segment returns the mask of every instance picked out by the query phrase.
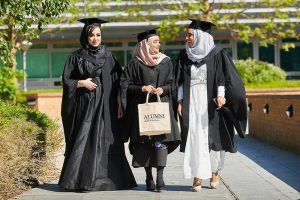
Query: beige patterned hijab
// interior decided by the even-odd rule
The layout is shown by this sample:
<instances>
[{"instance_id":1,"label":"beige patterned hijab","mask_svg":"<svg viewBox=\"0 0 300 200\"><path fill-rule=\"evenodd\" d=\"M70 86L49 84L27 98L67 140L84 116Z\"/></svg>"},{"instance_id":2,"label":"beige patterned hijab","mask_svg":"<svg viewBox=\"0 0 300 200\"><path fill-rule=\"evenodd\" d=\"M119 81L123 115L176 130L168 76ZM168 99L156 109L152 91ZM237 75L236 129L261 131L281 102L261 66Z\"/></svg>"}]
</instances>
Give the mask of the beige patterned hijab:
<instances>
[{"instance_id":1,"label":"beige patterned hijab","mask_svg":"<svg viewBox=\"0 0 300 200\"><path fill-rule=\"evenodd\" d=\"M153 54L153 53L150 48L150 46L153 42L159 36L155 35L154 35L137 43L133 51L133 58L136 57L147 66L155 66L159 64L164 58L169 57L164 54L160 52L156 53L158 54Z\"/></svg>"}]
</instances>

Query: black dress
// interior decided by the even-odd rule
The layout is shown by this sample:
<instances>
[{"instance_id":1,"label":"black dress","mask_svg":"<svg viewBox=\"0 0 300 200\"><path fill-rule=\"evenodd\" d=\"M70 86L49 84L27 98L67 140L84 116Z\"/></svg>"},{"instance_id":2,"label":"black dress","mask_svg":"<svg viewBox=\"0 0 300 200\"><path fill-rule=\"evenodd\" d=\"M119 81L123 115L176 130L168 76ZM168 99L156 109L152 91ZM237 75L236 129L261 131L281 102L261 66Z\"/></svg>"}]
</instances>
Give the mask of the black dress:
<instances>
[{"instance_id":1,"label":"black dress","mask_svg":"<svg viewBox=\"0 0 300 200\"><path fill-rule=\"evenodd\" d=\"M183 85L183 114L181 130L182 141L180 149L184 153L189 127L189 112L190 92L191 70L192 63L193 64L199 67L206 63L207 67L207 96L209 121L208 140L210 150L219 151L224 150L233 153L237 151L235 138L234 125L239 132L240 138L245 134L247 122L247 108L245 90L243 83L235 66L231 59L224 50L217 46L200 62L202 63L194 63L189 59L185 50L182 50L178 56L176 68L176 82L177 88L181 85ZM226 103L223 109L218 110L213 99L217 97L217 90L220 85L225 86L225 93ZM223 111L228 111L232 114L231 118Z\"/></svg>"},{"instance_id":2,"label":"black dress","mask_svg":"<svg viewBox=\"0 0 300 200\"><path fill-rule=\"evenodd\" d=\"M151 67L145 65L135 57L131 60L130 60L121 77L121 88L122 104L126 109L124 122L122 132L126 141L130 137L130 143L129 145L130 151L133 155L133 160L132 165L135 167L151 167L166 166L167 154L173 151L180 143L180 134L176 117L176 115L173 109L174 86L174 79L173 66L170 59L166 58L160 62L157 66ZM153 85L155 88L160 87L165 91L160 96L162 102L169 102L171 121L171 134L152 136L140 136L138 117L138 105L146 102L146 93L142 92L142 87L145 85ZM149 102L157 101L156 95L150 95Z\"/></svg>"},{"instance_id":3,"label":"black dress","mask_svg":"<svg viewBox=\"0 0 300 200\"><path fill-rule=\"evenodd\" d=\"M62 119L64 128L66 147L65 154L65 158L59 182L60 187L71 189L98 190L110 190L129 189L137 186L129 165L125 156L123 141L119 133L119 126L117 116L117 96L119 88L119 76L121 72L121 68L107 49L102 44L98 49L91 51L83 49L74 52L67 61L64 68L63 81ZM78 80L88 79L92 77L92 81L96 83L97 87L94 91L90 91L84 88L76 88Z\"/></svg>"}]
</instances>

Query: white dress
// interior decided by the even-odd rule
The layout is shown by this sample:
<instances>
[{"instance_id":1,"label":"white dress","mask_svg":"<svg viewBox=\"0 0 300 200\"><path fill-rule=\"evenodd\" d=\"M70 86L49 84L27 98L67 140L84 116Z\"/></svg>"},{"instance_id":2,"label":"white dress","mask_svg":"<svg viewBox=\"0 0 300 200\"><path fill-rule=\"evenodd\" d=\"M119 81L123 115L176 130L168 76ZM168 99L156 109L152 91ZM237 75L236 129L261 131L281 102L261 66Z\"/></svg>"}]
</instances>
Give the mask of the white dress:
<instances>
[{"instance_id":1,"label":"white dress","mask_svg":"<svg viewBox=\"0 0 300 200\"><path fill-rule=\"evenodd\" d=\"M205 64L197 69L193 64L191 70L190 102L189 115L189 127L185 150L184 161L184 177L187 178L197 177L201 179L206 179L211 178L212 172L218 171L222 169L224 161L224 152L215 152L213 151L209 152L208 135L208 113L207 90L207 68ZM182 99L183 95L183 89L181 85L178 92L179 99Z\"/></svg>"}]
</instances>

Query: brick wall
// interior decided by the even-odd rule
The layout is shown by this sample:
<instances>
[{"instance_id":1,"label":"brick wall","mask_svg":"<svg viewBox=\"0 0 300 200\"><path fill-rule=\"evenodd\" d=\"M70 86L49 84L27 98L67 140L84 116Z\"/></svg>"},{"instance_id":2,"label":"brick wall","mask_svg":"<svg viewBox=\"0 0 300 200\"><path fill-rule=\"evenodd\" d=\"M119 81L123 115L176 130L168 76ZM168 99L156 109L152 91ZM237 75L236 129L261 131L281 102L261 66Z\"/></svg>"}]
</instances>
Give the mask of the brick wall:
<instances>
[{"instance_id":1,"label":"brick wall","mask_svg":"<svg viewBox=\"0 0 300 200\"><path fill-rule=\"evenodd\" d=\"M37 109L41 112L45 113L50 118L54 120L60 121L61 119L61 107L62 93L45 93L41 94L38 94L37 97Z\"/></svg>"},{"instance_id":2,"label":"brick wall","mask_svg":"<svg viewBox=\"0 0 300 200\"><path fill-rule=\"evenodd\" d=\"M249 113L249 133L265 141L289 150L300 153L300 87L295 89L247 89L247 93L248 103L252 105L252 109ZM37 109L42 112L47 114L52 119L57 120L61 120L60 112L62 93L52 93L50 94L38 94ZM285 112L289 105L293 105L293 117L289 118ZM262 110L267 103L269 106L269 113L265 114Z\"/></svg>"},{"instance_id":3,"label":"brick wall","mask_svg":"<svg viewBox=\"0 0 300 200\"><path fill-rule=\"evenodd\" d=\"M300 153L300 89L273 89L269 90L247 90L248 105L251 105L251 110L249 113L249 133L269 143L271 143L289 150ZM293 116L289 118L286 114L286 110L289 105L292 105L293 109ZM269 106L269 113L264 113L263 109L267 103Z\"/></svg>"}]
</instances>

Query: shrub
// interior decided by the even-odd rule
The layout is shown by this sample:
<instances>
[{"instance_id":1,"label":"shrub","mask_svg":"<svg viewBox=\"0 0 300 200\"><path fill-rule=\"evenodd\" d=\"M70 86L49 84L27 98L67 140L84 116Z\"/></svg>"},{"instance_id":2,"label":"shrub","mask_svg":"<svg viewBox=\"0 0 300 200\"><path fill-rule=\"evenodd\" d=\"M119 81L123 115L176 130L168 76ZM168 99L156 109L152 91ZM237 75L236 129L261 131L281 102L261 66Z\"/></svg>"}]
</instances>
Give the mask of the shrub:
<instances>
[{"instance_id":1,"label":"shrub","mask_svg":"<svg viewBox=\"0 0 300 200\"><path fill-rule=\"evenodd\" d=\"M276 66L272 64L266 62L250 59L246 59L248 60L239 60L235 61L235 64L239 72L244 83L244 84L248 84L252 83L256 84L263 83L273 82L285 80L286 74L283 70Z\"/></svg>"},{"instance_id":2,"label":"shrub","mask_svg":"<svg viewBox=\"0 0 300 200\"><path fill-rule=\"evenodd\" d=\"M12 68L6 67L0 67L0 99L4 100L5 101L11 101L15 98L19 91L18 87L20 87L15 79L21 79L23 76L24 75L22 70L18 70L14 71Z\"/></svg>"},{"instance_id":3,"label":"shrub","mask_svg":"<svg viewBox=\"0 0 300 200\"><path fill-rule=\"evenodd\" d=\"M22 192L32 186L36 186L40 182L45 182L50 178L57 178L58 171L55 167L55 154L62 145L63 137L59 126L53 121L49 119L46 115L34 110L28 109L24 107L13 105L0 101L0 166L0 199L6 199Z\"/></svg>"}]
</instances>

